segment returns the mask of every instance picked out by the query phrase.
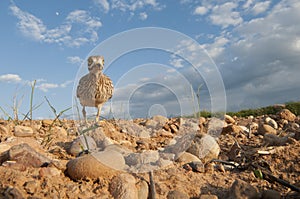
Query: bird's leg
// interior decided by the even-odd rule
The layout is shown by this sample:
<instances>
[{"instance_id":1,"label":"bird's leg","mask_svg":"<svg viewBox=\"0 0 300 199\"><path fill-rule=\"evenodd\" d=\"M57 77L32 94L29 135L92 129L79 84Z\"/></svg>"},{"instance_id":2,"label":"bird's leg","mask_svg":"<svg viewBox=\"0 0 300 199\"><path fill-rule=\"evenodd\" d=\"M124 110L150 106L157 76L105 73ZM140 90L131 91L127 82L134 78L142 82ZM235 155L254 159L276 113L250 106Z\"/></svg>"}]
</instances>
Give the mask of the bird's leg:
<instances>
[{"instance_id":1,"label":"bird's leg","mask_svg":"<svg viewBox=\"0 0 300 199\"><path fill-rule=\"evenodd\" d=\"M84 105L82 111L85 122L86 123L87 123L86 112L85 107Z\"/></svg>"},{"instance_id":2,"label":"bird's leg","mask_svg":"<svg viewBox=\"0 0 300 199\"><path fill-rule=\"evenodd\" d=\"M102 107L102 104L100 104L96 107L98 108L96 119L96 122L100 121L99 120L100 115Z\"/></svg>"}]
</instances>

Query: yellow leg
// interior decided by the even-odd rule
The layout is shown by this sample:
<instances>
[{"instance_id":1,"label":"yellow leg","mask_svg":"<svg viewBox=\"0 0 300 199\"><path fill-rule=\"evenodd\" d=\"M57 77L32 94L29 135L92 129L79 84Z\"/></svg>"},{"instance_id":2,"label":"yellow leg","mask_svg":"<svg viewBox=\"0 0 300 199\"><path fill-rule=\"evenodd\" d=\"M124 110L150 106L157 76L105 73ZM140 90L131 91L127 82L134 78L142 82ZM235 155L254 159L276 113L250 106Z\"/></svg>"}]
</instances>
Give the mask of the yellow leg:
<instances>
[{"instance_id":1,"label":"yellow leg","mask_svg":"<svg viewBox=\"0 0 300 199\"><path fill-rule=\"evenodd\" d=\"M102 104L99 104L97 108L98 108L96 119L96 122L100 121L99 120L100 115L102 107Z\"/></svg>"}]
</instances>

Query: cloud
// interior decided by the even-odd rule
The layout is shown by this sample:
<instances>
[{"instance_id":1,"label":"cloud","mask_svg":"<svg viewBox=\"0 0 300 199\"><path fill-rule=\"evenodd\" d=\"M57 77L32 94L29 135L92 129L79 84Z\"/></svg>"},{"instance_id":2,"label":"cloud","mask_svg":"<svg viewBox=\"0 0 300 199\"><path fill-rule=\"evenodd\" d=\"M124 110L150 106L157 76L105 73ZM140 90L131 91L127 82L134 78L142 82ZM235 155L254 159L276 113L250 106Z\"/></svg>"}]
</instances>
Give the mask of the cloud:
<instances>
[{"instance_id":1,"label":"cloud","mask_svg":"<svg viewBox=\"0 0 300 199\"><path fill-rule=\"evenodd\" d=\"M209 20L210 18L212 24L221 26L222 28L226 28L229 26L235 26L243 22L243 20L241 17L239 12L237 11L233 11L238 7L238 3L228 2L221 5L216 5L212 8L212 12L209 17Z\"/></svg>"},{"instance_id":2,"label":"cloud","mask_svg":"<svg viewBox=\"0 0 300 199\"><path fill-rule=\"evenodd\" d=\"M208 11L209 10L205 7L203 6L199 6L197 7L196 7L193 13L196 15L205 15Z\"/></svg>"},{"instance_id":3,"label":"cloud","mask_svg":"<svg viewBox=\"0 0 300 199\"><path fill-rule=\"evenodd\" d=\"M70 80L67 81L61 84L51 83L43 83L36 85L36 89L37 88L44 92L48 92L50 89L59 88L64 88L68 86L70 84L74 82Z\"/></svg>"},{"instance_id":4,"label":"cloud","mask_svg":"<svg viewBox=\"0 0 300 199\"><path fill-rule=\"evenodd\" d=\"M77 56L70 56L68 57L67 58L67 63L76 64L77 65L81 65L81 64L84 60Z\"/></svg>"},{"instance_id":5,"label":"cloud","mask_svg":"<svg viewBox=\"0 0 300 199\"><path fill-rule=\"evenodd\" d=\"M263 2L258 2L253 6L252 10L255 16L256 15L257 15L266 11L269 7L271 2L269 1L265 1Z\"/></svg>"},{"instance_id":6,"label":"cloud","mask_svg":"<svg viewBox=\"0 0 300 199\"><path fill-rule=\"evenodd\" d=\"M96 5L97 5L104 10L105 14L106 13L110 10L110 5L108 1L106 0L93 0Z\"/></svg>"},{"instance_id":7,"label":"cloud","mask_svg":"<svg viewBox=\"0 0 300 199\"><path fill-rule=\"evenodd\" d=\"M44 24L42 20L31 14L25 11L23 11L18 7L13 4L10 8L13 15L17 17L19 20L17 24L17 27L20 31L23 34L27 37L39 42L48 43L55 43L59 45L63 45L71 47L78 47L89 43L93 43L98 40L98 36L97 31L102 25L101 21L97 18L89 16L91 15L87 11L81 10L77 10L70 12L66 18L60 26L50 29ZM78 26L79 30L74 28L74 26Z\"/></svg>"},{"instance_id":8,"label":"cloud","mask_svg":"<svg viewBox=\"0 0 300 199\"><path fill-rule=\"evenodd\" d=\"M142 20L146 20L148 17L147 13L145 12L143 12L139 14L139 18Z\"/></svg>"},{"instance_id":9,"label":"cloud","mask_svg":"<svg viewBox=\"0 0 300 199\"><path fill-rule=\"evenodd\" d=\"M16 74L4 74L6 75L1 75L0 78L0 82L13 83L17 83L22 81L20 80L22 80L20 76Z\"/></svg>"}]
</instances>

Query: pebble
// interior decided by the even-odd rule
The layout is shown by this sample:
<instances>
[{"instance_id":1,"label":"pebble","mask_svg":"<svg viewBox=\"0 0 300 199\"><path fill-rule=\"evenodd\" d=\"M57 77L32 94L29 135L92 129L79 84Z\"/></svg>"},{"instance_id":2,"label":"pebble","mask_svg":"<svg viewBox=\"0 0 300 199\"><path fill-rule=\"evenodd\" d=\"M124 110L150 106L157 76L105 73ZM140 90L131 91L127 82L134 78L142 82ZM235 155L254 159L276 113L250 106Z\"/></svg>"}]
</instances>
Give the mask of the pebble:
<instances>
[{"instance_id":1,"label":"pebble","mask_svg":"<svg viewBox=\"0 0 300 199\"><path fill-rule=\"evenodd\" d=\"M167 199L189 199L190 197L185 193L181 191L175 190L173 190L169 192L167 196Z\"/></svg>"},{"instance_id":2,"label":"pebble","mask_svg":"<svg viewBox=\"0 0 300 199\"><path fill-rule=\"evenodd\" d=\"M276 121L273 119L269 117L266 117L265 120L266 124L267 124L274 128L274 129L278 129L278 125Z\"/></svg>"},{"instance_id":3,"label":"pebble","mask_svg":"<svg viewBox=\"0 0 300 199\"><path fill-rule=\"evenodd\" d=\"M8 130L5 126L1 125L0 126L0 135L7 135L8 134Z\"/></svg>"},{"instance_id":4,"label":"pebble","mask_svg":"<svg viewBox=\"0 0 300 199\"><path fill-rule=\"evenodd\" d=\"M109 186L109 190L114 199L138 199L138 190L136 186L136 182L135 178L131 175L127 173L122 173L112 179L110 184Z\"/></svg>"},{"instance_id":5,"label":"pebble","mask_svg":"<svg viewBox=\"0 0 300 199\"><path fill-rule=\"evenodd\" d=\"M24 189L27 193L32 194L36 192L39 186L38 181L27 181L24 185Z\"/></svg>"},{"instance_id":6,"label":"pebble","mask_svg":"<svg viewBox=\"0 0 300 199\"><path fill-rule=\"evenodd\" d=\"M273 190L264 190L262 193L262 199L280 199L281 197L281 196L280 192Z\"/></svg>"},{"instance_id":7,"label":"pebble","mask_svg":"<svg viewBox=\"0 0 300 199\"><path fill-rule=\"evenodd\" d=\"M19 137L29 137L33 136L34 132L33 134L33 129L30 127L17 125L16 127L15 125L14 132L14 136Z\"/></svg>"},{"instance_id":8,"label":"pebble","mask_svg":"<svg viewBox=\"0 0 300 199\"><path fill-rule=\"evenodd\" d=\"M235 123L235 120L229 115L224 115L224 119L227 124L231 124Z\"/></svg>"},{"instance_id":9,"label":"pebble","mask_svg":"<svg viewBox=\"0 0 300 199\"><path fill-rule=\"evenodd\" d=\"M169 120L169 119L163 116L159 115L156 115L152 117L152 120L156 121L160 126L164 126Z\"/></svg>"},{"instance_id":10,"label":"pebble","mask_svg":"<svg viewBox=\"0 0 300 199\"><path fill-rule=\"evenodd\" d=\"M193 141L187 151L188 152L198 157L204 164L212 160L213 159L217 159L219 155L220 151L220 148L218 144L215 139L211 136L206 134L202 135L196 135Z\"/></svg>"},{"instance_id":11,"label":"pebble","mask_svg":"<svg viewBox=\"0 0 300 199\"><path fill-rule=\"evenodd\" d=\"M274 128L267 124L261 124L263 125L259 125L258 130L257 132L259 133L257 134L264 135L267 133L272 134L276 134L276 129L274 129Z\"/></svg>"},{"instance_id":12,"label":"pebble","mask_svg":"<svg viewBox=\"0 0 300 199\"><path fill-rule=\"evenodd\" d=\"M138 195L138 199L148 199L149 192L149 188L148 183L144 180L142 180L137 183Z\"/></svg>"},{"instance_id":13,"label":"pebble","mask_svg":"<svg viewBox=\"0 0 300 199\"><path fill-rule=\"evenodd\" d=\"M186 164L187 163L201 161L198 157L188 152L184 152L184 154L183 152L181 156L179 156L179 158L175 161L181 164L180 165Z\"/></svg>"},{"instance_id":14,"label":"pebble","mask_svg":"<svg viewBox=\"0 0 300 199\"><path fill-rule=\"evenodd\" d=\"M233 183L230 189L229 194L229 195L228 199L259 199L260 197L258 192L256 188L255 188L250 184L249 183L239 179L236 179Z\"/></svg>"},{"instance_id":15,"label":"pebble","mask_svg":"<svg viewBox=\"0 0 300 199\"><path fill-rule=\"evenodd\" d=\"M21 143L23 144L16 145L10 148L9 152L8 150L7 160L15 161L20 164L22 164L26 166L29 166L37 168L42 166L51 162L50 159L39 153L32 148L26 143Z\"/></svg>"},{"instance_id":16,"label":"pebble","mask_svg":"<svg viewBox=\"0 0 300 199\"><path fill-rule=\"evenodd\" d=\"M204 194L202 195L201 195L199 199L218 199L218 196L214 195L210 195Z\"/></svg>"},{"instance_id":17,"label":"pebble","mask_svg":"<svg viewBox=\"0 0 300 199\"><path fill-rule=\"evenodd\" d=\"M25 196L26 194L22 191L16 187L8 187L4 192L3 194L5 199L22 199L26 198Z\"/></svg>"},{"instance_id":18,"label":"pebble","mask_svg":"<svg viewBox=\"0 0 300 199\"><path fill-rule=\"evenodd\" d=\"M53 121L54 120L45 119L47 120L42 120L42 124L44 127L48 127L48 126L52 125Z\"/></svg>"},{"instance_id":19,"label":"pebble","mask_svg":"<svg viewBox=\"0 0 300 199\"><path fill-rule=\"evenodd\" d=\"M39 177L46 177L50 178L60 176L61 172L60 170L54 167L42 167L41 169L40 167L39 173Z\"/></svg>"},{"instance_id":20,"label":"pebble","mask_svg":"<svg viewBox=\"0 0 300 199\"><path fill-rule=\"evenodd\" d=\"M264 140L264 144L268 146L279 146L284 145L289 141L288 136L280 137L276 135L267 133L266 135L265 133L263 140Z\"/></svg>"},{"instance_id":21,"label":"pebble","mask_svg":"<svg viewBox=\"0 0 300 199\"><path fill-rule=\"evenodd\" d=\"M99 178L100 177L110 179L119 173L119 172L115 170L110 167L105 165L99 161L93 156L91 154L87 154L71 160L67 163L67 169L66 171L70 178L74 180L89 179L90 179L94 180Z\"/></svg>"},{"instance_id":22,"label":"pebble","mask_svg":"<svg viewBox=\"0 0 300 199\"><path fill-rule=\"evenodd\" d=\"M77 137L72 143L68 151L70 155L77 156L81 153L86 150L93 151L97 149L97 145L93 138L89 136L85 135L86 136L80 135L82 136Z\"/></svg>"},{"instance_id":23,"label":"pebble","mask_svg":"<svg viewBox=\"0 0 300 199\"><path fill-rule=\"evenodd\" d=\"M10 149L10 145L4 143L0 143L0 154L2 154L4 152L9 150Z\"/></svg>"},{"instance_id":24,"label":"pebble","mask_svg":"<svg viewBox=\"0 0 300 199\"><path fill-rule=\"evenodd\" d=\"M229 125L225 127L224 127L222 131L223 136L225 134L229 134L233 133L238 134L244 132L243 128L239 127L241 126L233 125Z\"/></svg>"}]
</instances>

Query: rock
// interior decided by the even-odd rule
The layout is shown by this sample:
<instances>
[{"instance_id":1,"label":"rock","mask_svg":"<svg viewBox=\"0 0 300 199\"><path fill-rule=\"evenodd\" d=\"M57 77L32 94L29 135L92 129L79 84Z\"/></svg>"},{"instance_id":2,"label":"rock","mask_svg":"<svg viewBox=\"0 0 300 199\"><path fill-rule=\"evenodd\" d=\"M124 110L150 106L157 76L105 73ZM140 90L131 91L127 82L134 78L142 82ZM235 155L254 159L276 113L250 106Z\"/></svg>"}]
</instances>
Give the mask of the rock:
<instances>
[{"instance_id":1,"label":"rock","mask_svg":"<svg viewBox=\"0 0 300 199\"><path fill-rule=\"evenodd\" d=\"M9 150L10 149L10 145L4 143L0 143L0 154L2 154L4 152Z\"/></svg>"},{"instance_id":2,"label":"rock","mask_svg":"<svg viewBox=\"0 0 300 199\"><path fill-rule=\"evenodd\" d=\"M225 127L224 127L222 131L222 134L229 134L233 133L238 134L244 132L243 128L239 127L241 126L233 125L229 125Z\"/></svg>"},{"instance_id":3,"label":"rock","mask_svg":"<svg viewBox=\"0 0 300 199\"><path fill-rule=\"evenodd\" d=\"M103 151L92 153L93 157L94 157L100 162L106 166L111 168L115 170L123 170L127 168L127 167L125 164L125 160L121 152L116 151L112 150L106 150L104 151Z\"/></svg>"},{"instance_id":4,"label":"rock","mask_svg":"<svg viewBox=\"0 0 300 199\"><path fill-rule=\"evenodd\" d=\"M67 131L63 128L58 126L55 126L53 129L53 130L56 134L60 136L67 137L68 135Z\"/></svg>"},{"instance_id":5,"label":"rock","mask_svg":"<svg viewBox=\"0 0 300 199\"><path fill-rule=\"evenodd\" d=\"M176 190L172 190L174 191L170 191L167 196L167 199L188 199L190 198L186 193Z\"/></svg>"},{"instance_id":6,"label":"rock","mask_svg":"<svg viewBox=\"0 0 300 199\"><path fill-rule=\"evenodd\" d=\"M232 146L229 152L228 151L228 155L227 155L229 160L238 161L240 161L242 149L238 143L239 142L235 142Z\"/></svg>"},{"instance_id":7,"label":"rock","mask_svg":"<svg viewBox=\"0 0 300 199\"><path fill-rule=\"evenodd\" d=\"M109 186L109 190L114 199L138 199L138 191L136 186L136 182L135 178L131 175L126 173L123 173L119 175L114 177L111 182Z\"/></svg>"},{"instance_id":8,"label":"rock","mask_svg":"<svg viewBox=\"0 0 300 199\"><path fill-rule=\"evenodd\" d=\"M40 178L44 177L45 179L45 177L50 178L60 176L61 172L60 170L54 167L43 167L41 168L40 168L39 172L39 176Z\"/></svg>"},{"instance_id":9,"label":"rock","mask_svg":"<svg viewBox=\"0 0 300 199\"><path fill-rule=\"evenodd\" d=\"M146 128L156 129L156 128L158 124L158 122L152 119L148 119L145 124Z\"/></svg>"},{"instance_id":10,"label":"rock","mask_svg":"<svg viewBox=\"0 0 300 199\"><path fill-rule=\"evenodd\" d=\"M34 194L37 190L39 186L39 185L38 181L27 181L24 185L24 187L25 191L29 194Z\"/></svg>"},{"instance_id":11,"label":"rock","mask_svg":"<svg viewBox=\"0 0 300 199\"><path fill-rule=\"evenodd\" d=\"M130 121L119 120L117 124L120 126L122 132L125 133L126 133L132 136L142 138L150 138L150 134L145 127L139 125Z\"/></svg>"},{"instance_id":12,"label":"rock","mask_svg":"<svg viewBox=\"0 0 300 199\"><path fill-rule=\"evenodd\" d=\"M205 165L200 161L194 161L196 162L191 162L187 164L192 168L193 171L203 173L205 172Z\"/></svg>"},{"instance_id":13,"label":"rock","mask_svg":"<svg viewBox=\"0 0 300 199\"><path fill-rule=\"evenodd\" d=\"M19 126L15 126L14 131L14 136L19 137L29 137L33 136L33 129L30 127L23 126L17 125Z\"/></svg>"},{"instance_id":14,"label":"rock","mask_svg":"<svg viewBox=\"0 0 300 199\"><path fill-rule=\"evenodd\" d=\"M280 192L273 190L264 190L262 193L262 199L280 199L281 197L281 196Z\"/></svg>"},{"instance_id":15,"label":"rock","mask_svg":"<svg viewBox=\"0 0 300 199\"><path fill-rule=\"evenodd\" d=\"M148 183L144 180L142 180L137 183L138 195L138 199L148 199L149 192L149 188Z\"/></svg>"},{"instance_id":16,"label":"rock","mask_svg":"<svg viewBox=\"0 0 300 199\"><path fill-rule=\"evenodd\" d=\"M141 153L131 153L127 156L125 157L126 163L127 165L132 166L142 164L154 163L159 159L159 155L158 151L145 151Z\"/></svg>"},{"instance_id":17,"label":"rock","mask_svg":"<svg viewBox=\"0 0 300 199\"><path fill-rule=\"evenodd\" d=\"M50 159L39 153L32 148L26 143L21 144L17 145L16 145L10 148L10 149L7 154L7 160L14 161L25 166L29 166L37 168L50 163L51 161Z\"/></svg>"},{"instance_id":18,"label":"rock","mask_svg":"<svg viewBox=\"0 0 300 199\"><path fill-rule=\"evenodd\" d=\"M177 162L181 163L179 164L181 165L192 162L197 162L201 161L198 157L190 153L186 152L184 152L184 154L183 152L181 156L179 156L179 158L175 161Z\"/></svg>"},{"instance_id":19,"label":"rock","mask_svg":"<svg viewBox=\"0 0 300 199\"><path fill-rule=\"evenodd\" d=\"M9 187L4 191L3 195L4 193L4 198L7 199L22 199L26 198L25 196L26 194L22 191L16 187Z\"/></svg>"},{"instance_id":20,"label":"rock","mask_svg":"<svg viewBox=\"0 0 300 199\"><path fill-rule=\"evenodd\" d=\"M97 149L97 145L93 138L89 136L85 135L86 136L81 135L73 141L68 151L70 155L77 156L81 153L87 150L91 151L95 151Z\"/></svg>"},{"instance_id":21,"label":"rock","mask_svg":"<svg viewBox=\"0 0 300 199\"><path fill-rule=\"evenodd\" d=\"M272 127L271 126L266 124L261 124L263 125L259 125L258 130L257 129L258 134L263 135L268 134L266 133L272 134L276 134L276 130Z\"/></svg>"},{"instance_id":22,"label":"rock","mask_svg":"<svg viewBox=\"0 0 300 199\"><path fill-rule=\"evenodd\" d=\"M198 157L204 164L212 160L213 159L217 159L220 152L220 148L218 144L215 139L211 136L206 134L202 135L196 135L193 141L187 151L188 152Z\"/></svg>"},{"instance_id":23,"label":"rock","mask_svg":"<svg viewBox=\"0 0 300 199\"><path fill-rule=\"evenodd\" d=\"M286 109L282 109L284 110L281 110L278 114L281 119L284 119L291 122L292 120L293 122L296 118L295 114L293 114L290 110Z\"/></svg>"},{"instance_id":24,"label":"rock","mask_svg":"<svg viewBox=\"0 0 300 199\"><path fill-rule=\"evenodd\" d=\"M278 129L278 125L276 121L273 119L269 117L266 117L265 120L266 124L267 124L274 128L274 129Z\"/></svg>"},{"instance_id":25,"label":"rock","mask_svg":"<svg viewBox=\"0 0 300 199\"><path fill-rule=\"evenodd\" d=\"M223 128L227 126L227 123L223 120L216 118L211 118L208 124L208 128L207 133L208 134L214 137L219 137L219 136L222 132Z\"/></svg>"},{"instance_id":26,"label":"rock","mask_svg":"<svg viewBox=\"0 0 300 199\"><path fill-rule=\"evenodd\" d=\"M280 137L276 135L272 134L271 134L267 133L269 134L265 134L263 138L264 142L265 145L270 146L279 146L284 145L289 141L288 136Z\"/></svg>"},{"instance_id":27,"label":"rock","mask_svg":"<svg viewBox=\"0 0 300 199\"><path fill-rule=\"evenodd\" d=\"M258 191L253 186L246 182L242 180L238 179L234 181L230 189L228 199L259 199L260 197Z\"/></svg>"},{"instance_id":28,"label":"rock","mask_svg":"<svg viewBox=\"0 0 300 199\"><path fill-rule=\"evenodd\" d=\"M235 120L229 115L224 115L224 119L227 124L234 124L235 122Z\"/></svg>"},{"instance_id":29,"label":"rock","mask_svg":"<svg viewBox=\"0 0 300 199\"><path fill-rule=\"evenodd\" d=\"M200 117L199 119L199 123L200 125L204 125L206 121L206 118L204 117Z\"/></svg>"},{"instance_id":30,"label":"rock","mask_svg":"<svg viewBox=\"0 0 300 199\"><path fill-rule=\"evenodd\" d=\"M152 119L153 120L157 122L159 124L157 125L164 126L169 120L169 119L165 117L160 115L155 115L157 116L153 116Z\"/></svg>"},{"instance_id":31,"label":"rock","mask_svg":"<svg viewBox=\"0 0 300 199\"><path fill-rule=\"evenodd\" d=\"M42 126L47 127L53 124L53 120L45 119L46 120L42 120Z\"/></svg>"},{"instance_id":32,"label":"rock","mask_svg":"<svg viewBox=\"0 0 300 199\"><path fill-rule=\"evenodd\" d=\"M103 164L90 154L87 154L71 160L67 163L67 169L66 171L70 178L74 180L89 179L98 179L99 177L106 178L110 179L118 174L119 172Z\"/></svg>"},{"instance_id":33,"label":"rock","mask_svg":"<svg viewBox=\"0 0 300 199\"><path fill-rule=\"evenodd\" d=\"M8 134L8 130L5 126L1 125L0 126L0 135L7 135Z\"/></svg>"},{"instance_id":34,"label":"rock","mask_svg":"<svg viewBox=\"0 0 300 199\"><path fill-rule=\"evenodd\" d=\"M205 195L201 195L199 199L217 199L219 198L215 195L209 195L203 194Z\"/></svg>"}]
</instances>

